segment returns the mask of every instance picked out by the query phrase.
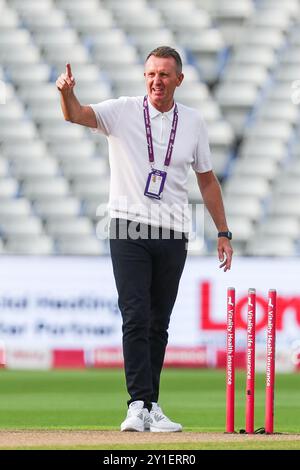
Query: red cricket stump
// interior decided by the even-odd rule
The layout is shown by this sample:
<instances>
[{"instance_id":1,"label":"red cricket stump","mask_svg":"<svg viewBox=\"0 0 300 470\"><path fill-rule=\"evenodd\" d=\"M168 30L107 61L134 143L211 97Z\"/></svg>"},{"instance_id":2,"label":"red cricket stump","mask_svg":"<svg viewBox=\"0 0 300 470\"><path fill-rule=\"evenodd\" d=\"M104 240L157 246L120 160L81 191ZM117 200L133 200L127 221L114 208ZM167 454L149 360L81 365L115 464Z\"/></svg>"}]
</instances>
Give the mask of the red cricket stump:
<instances>
[{"instance_id":1,"label":"red cricket stump","mask_svg":"<svg viewBox=\"0 0 300 470\"><path fill-rule=\"evenodd\" d=\"M267 338L267 348L266 371L266 396L265 419L265 432L272 435L274 428L274 396L275 374L275 355L276 333L276 296L277 298L276 290L270 288L268 295L268 315Z\"/></svg>"},{"instance_id":2,"label":"red cricket stump","mask_svg":"<svg viewBox=\"0 0 300 470\"><path fill-rule=\"evenodd\" d=\"M247 351L246 362L247 360L246 369L246 433L254 433L254 409L255 387L255 346L256 334L255 330L256 308L256 293L255 289L248 289L248 301L247 324Z\"/></svg>"},{"instance_id":3,"label":"red cricket stump","mask_svg":"<svg viewBox=\"0 0 300 470\"><path fill-rule=\"evenodd\" d=\"M227 353L226 364L226 433L234 433L234 424L235 390L235 288L228 288L227 293L227 338L226 349Z\"/></svg>"}]
</instances>

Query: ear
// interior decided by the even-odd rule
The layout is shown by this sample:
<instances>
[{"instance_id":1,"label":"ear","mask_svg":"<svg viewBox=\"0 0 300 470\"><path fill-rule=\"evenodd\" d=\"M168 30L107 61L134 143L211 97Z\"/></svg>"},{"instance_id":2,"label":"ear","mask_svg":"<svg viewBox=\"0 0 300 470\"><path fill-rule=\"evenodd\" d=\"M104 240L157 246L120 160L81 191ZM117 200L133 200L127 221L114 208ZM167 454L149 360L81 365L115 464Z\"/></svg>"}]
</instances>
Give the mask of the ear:
<instances>
[{"instance_id":1,"label":"ear","mask_svg":"<svg viewBox=\"0 0 300 470\"><path fill-rule=\"evenodd\" d=\"M178 88L181 84L184 78L184 74L182 72L179 76L178 74L177 81L177 86Z\"/></svg>"}]
</instances>

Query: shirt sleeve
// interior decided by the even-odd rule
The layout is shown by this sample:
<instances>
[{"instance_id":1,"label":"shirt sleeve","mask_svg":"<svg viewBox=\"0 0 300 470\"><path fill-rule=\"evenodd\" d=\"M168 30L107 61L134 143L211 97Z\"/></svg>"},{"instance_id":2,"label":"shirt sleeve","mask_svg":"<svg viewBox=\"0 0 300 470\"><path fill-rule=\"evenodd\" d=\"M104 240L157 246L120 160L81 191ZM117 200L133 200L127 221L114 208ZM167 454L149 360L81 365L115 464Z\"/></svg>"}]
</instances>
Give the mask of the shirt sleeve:
<instances>
[{"instance_id":1,"label":"shirt sleeve","mask_svg":"<svg viewBox=\"0 0 300 470\"><path fill-rule=\"evenodd\" d=\"M192 167L195 172L202 173L207 172L212 170L211 154L210 149L207 128L204 121L201 116L199 116L198 129L198 138L194 153Z\"/></svg>"},{"instance_id":2,"label":"shirt sleeve","mask_svg":"<svg viewBox=\"0 0 300 470\"><path fill-rule=\"evenodd\" d=\"M93 132L98 132L107 136L113 134L123 110L126 102L126 97L122 97L120 98L107 100L97 104L91 104L89 105L93 110L95 114L97 122L97 129L92 129Z\"/></svg>"}]
</instances>

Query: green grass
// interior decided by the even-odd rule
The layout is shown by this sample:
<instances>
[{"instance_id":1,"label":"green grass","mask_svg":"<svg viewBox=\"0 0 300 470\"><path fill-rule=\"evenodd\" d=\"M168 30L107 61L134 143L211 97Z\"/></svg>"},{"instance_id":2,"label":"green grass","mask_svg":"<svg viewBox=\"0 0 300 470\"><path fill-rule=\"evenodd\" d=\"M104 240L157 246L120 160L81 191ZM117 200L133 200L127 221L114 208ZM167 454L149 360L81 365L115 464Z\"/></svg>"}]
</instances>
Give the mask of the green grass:
<instances>
[{"instance_id":1,"label":"green grass","mask_svg":"<svg viewBox=\"0 0 300 470\"><path fill-rule=\"evenodd\" d=\"M118 370L46 371L16 371L2 370L0 374L0 429L119 429L119 425L125 415L127 395L125 389L123 372ZM163 371L160 403L167 414L177 421L182 422L186 431L211 432L223 432L225 419L225 375L223 371L203 370L170 370ZM300 402L299 398L300 382L300 374L277 374L276 379L275 404L275 432L300 433ZM238 372L236 380L236 429L244 428L245 394L245 373ZM256 428L264 425L264 374L258 374L256 381ZM240 443L221 444L207 443L205 448L229 448L240 448ZM259 442L255 448L263 444L274 445L278 448L295 445L299 448L300 443L274 441L272 444ZM254 442L243 442L244 448L252 448ZM197 448L195 443L189 447L182 447L189 444L181 444L181 448ZM142 447L152 449L150 444ZM175 449L175 443L170 448Z\"/></svg>"},{"instance_id":2,"label":"green grass","mask_svg":"<svg viewBox=\"0 0 300 470\"><path fill-rule=\"evenodd\" d=\"M152 451L175 450L182 451L186 450L190 451L195 450L299 450L300 446L299 441L286 441L264 442L258 442L236 442L232 443L220 442L204 442L187 444L189 443L181 443L151 444L119 445L110 445L108 450L107 445L87 446L80 445L76 446L68 446L67 450L105 450L113 451L126 450L135 450L133 451L146 450ZM30 446L26 447L18 447L18 450L66 450L64 446L36 446L34 447ZM12 448L0 447L1 450L8 450Z\"/></svg>"}]
</instances>

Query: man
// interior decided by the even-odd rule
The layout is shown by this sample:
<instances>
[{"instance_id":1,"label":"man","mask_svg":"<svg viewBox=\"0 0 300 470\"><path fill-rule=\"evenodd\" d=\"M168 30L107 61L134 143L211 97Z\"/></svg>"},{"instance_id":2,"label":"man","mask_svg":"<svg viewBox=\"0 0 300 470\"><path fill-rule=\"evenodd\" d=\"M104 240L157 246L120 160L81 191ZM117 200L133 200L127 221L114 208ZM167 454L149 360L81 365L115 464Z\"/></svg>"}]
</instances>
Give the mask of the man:
<instances>
[{"instance_id":1,"label":"man","mask_svg":"<svg viewBox=\"0 0 300 470\"><path fill-rule=\"evenodd\" d=\"M182 430L182 426L166 417L158 404L159 384L168 337L168 327L186 257L186 215L183 209L188 203L186 186L188 170L192 164L204 202L214 221L218 231L218 253L221 267L226 271L230 269L232 256L231 237L226 221L220 186L212 170L207 134L203 121L197 111L174 102L174 92L183 82L182 64L180 56L173 48L163 46L154 50L147 57L144 73L147 91L147 97L125 97L83 107L74 95L75 81L69 64L56 83L61 95L61 106L66 120L95 129L107 136L109 144L109 154L111 174L110 199L109 203L111 220L110 244L113 267L123 322L123 349L127 389L130 396L127 417L121 425L121 431L177 432Z\"/></svg>"}]
</instances>

